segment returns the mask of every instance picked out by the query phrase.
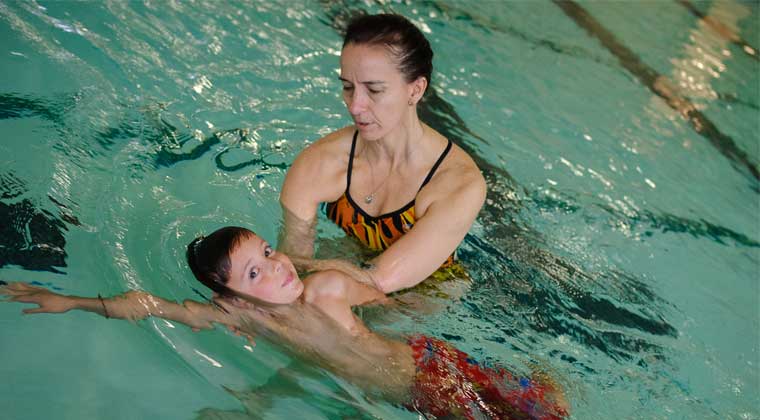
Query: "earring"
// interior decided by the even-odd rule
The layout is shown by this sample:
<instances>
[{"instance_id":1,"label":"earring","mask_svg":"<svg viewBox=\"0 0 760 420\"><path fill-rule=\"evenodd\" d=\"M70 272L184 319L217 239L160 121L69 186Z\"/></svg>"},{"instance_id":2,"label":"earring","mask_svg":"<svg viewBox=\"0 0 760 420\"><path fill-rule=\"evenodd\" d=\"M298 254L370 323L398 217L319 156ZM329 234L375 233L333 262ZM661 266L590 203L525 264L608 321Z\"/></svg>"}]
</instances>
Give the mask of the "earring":
<instances>
[{"instance_id":1,"label":"earring","mask_svg":"<svg viewBox=\"0 0 760 420\"><path fill-rule=\"evenodd\" d=\"M414 105L413 101L411 98L408 102L409 107L410 106Z\"/></svg>"}]
</instances>

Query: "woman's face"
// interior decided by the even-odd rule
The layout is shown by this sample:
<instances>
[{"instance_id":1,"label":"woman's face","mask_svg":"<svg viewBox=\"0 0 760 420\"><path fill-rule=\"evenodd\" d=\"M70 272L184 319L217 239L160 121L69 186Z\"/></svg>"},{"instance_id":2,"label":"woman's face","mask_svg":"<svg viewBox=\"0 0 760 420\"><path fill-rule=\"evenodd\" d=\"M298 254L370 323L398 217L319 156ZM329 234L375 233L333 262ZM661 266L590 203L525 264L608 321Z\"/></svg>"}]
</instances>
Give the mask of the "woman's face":
<instances>
[{"instance_id":1,"label":"woman's face","mask_svg":"<svg viewBox=\"0 0 760 420\"><path fill-rule=\"evenodd\" d=\"M240 242L236 249L230 254L230 275L227 285L230 289L252 296L267 302L282 304L289 304L296 300L301 294L304 288L303 284L299 278L293 265L287 256L272 249L267 242L255 235L251 235Z\"/></svg>"},{"instance_id":2,"label":"woman's face","mask_svg":"<svg viewBox=\"0 0 760 420\"><path fill-rule=\"evenodd\" d=\"M384 137L401 123L403 117L409 108L408 104L413 92L413 84L407 83L403 75L398 69L391 57L383 46L359 45L351 43L343 48L340 61L341 69L340 79L343 85L343 96L348 110L364 140L374 140Z\"/></svg>"}]
</instances>

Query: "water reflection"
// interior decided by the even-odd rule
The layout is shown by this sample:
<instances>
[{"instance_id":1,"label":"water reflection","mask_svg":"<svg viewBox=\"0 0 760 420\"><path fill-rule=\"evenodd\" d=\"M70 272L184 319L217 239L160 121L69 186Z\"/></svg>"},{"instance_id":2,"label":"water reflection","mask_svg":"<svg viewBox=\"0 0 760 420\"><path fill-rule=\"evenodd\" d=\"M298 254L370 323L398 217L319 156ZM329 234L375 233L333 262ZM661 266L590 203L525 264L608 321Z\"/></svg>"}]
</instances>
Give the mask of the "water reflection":
<instances>
[{"instance_id":1,"label":"water reflection","mask_svg":"<svg viewBox=\"0 0 760 420\"><path fill-rule=\"evenodd\" d=\"M724 133L688 99L681 95L678 90L667 77L658 73L644 62L629 48L620 42L612 32L606 28L578 3L571 1L554 1L555 4L590 35L596 38L619 60L620 64L630 72L645 86L653 93L663 99L668 106L682 115L690 124L695 131L706 139L738 169L747 172L753 179L751 185L756 192L760 192L757 182L760 178L760 170L757 163L743 150L736 143L732 138Z\"/></svg>"}]
</instances>

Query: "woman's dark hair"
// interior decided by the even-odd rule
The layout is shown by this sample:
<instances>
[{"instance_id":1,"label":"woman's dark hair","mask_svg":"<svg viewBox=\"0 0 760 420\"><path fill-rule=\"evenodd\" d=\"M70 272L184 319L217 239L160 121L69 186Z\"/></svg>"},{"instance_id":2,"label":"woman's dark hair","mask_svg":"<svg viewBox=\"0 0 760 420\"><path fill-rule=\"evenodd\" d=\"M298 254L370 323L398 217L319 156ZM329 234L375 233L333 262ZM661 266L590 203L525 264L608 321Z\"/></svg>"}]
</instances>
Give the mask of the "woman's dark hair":
<instances>
[{"instance_id":1,"label":"woman's dark hair","mask_svg":"<svg viewBox=\"0 0 760 420\"><path fill-rule=\"evenodd\" d=\"M349 44L358 44L381 45L387 48L391 55L397 61L399 69L409 83L422 76L427 79L428 86L430 86L433 67L432 63L433 57L433 52L428 41L420 30L411 22L403 16L395 14L377 14L356 17L349 22L343 43L343 47Z\"/></svg>"},{"instance_id":2,"label":"woman's dark hair","mask_svg":"<svg viewBox=\"0 0 760 420\"><path fill-rule=\"evenodd\" d=\"M187 246L186 257L189 266L196 279L219 295L227 297L236 296L236 293L226 286L229 280L230 262L230 255L244 239L255 234L249 230L241 227L228 226L219 229L205 237L201 236L195 239Z\"/></svg>"}]
</instances>

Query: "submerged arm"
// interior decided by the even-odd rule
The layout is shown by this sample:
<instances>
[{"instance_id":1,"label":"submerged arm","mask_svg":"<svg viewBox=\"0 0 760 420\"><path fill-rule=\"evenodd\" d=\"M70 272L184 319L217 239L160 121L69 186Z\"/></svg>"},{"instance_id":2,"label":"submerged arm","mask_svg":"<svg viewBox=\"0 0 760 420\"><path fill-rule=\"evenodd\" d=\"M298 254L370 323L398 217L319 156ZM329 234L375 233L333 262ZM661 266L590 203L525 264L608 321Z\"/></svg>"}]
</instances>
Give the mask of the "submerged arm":
<instances>
[{"instance_id":1,"label":"submerged arm","mask_svg":"<svg viewBox=\"0 0 760 420\"><path fill-rule=\"evenodd\" d=\"M350 126L331 133L305 148L297 157L287 172L280 194L280 201L283 211L283 223L278 244L278 249L290 256L310 258L313 256L317 211L320 203L334 201L346 190L346 170L351 142L350 141L354 128Z\"/></svg>"},{"instance_id":2,"label":"submerged arm","mask_svg":"<svg viewBox=\"0 0 760 420\"><path fill-rule=\"evenodd\" d=\"M8 296L10 301L37 304L38 308L28 308L23 310L24 314L47 313L63 313L72 310L80 310L95 313L108 318L139 320L152 316L179 322L189 326L194 329L211 329L214 322L232 325L233 319L227 314L209 305L190 300L186 300L181 304L169 301L142 291L131 291L110 298L69 296L59 294L42 287L33 286L23 282L15 282L0 287L0 294Z\"/></svg>"}]
</instances>

